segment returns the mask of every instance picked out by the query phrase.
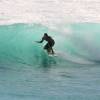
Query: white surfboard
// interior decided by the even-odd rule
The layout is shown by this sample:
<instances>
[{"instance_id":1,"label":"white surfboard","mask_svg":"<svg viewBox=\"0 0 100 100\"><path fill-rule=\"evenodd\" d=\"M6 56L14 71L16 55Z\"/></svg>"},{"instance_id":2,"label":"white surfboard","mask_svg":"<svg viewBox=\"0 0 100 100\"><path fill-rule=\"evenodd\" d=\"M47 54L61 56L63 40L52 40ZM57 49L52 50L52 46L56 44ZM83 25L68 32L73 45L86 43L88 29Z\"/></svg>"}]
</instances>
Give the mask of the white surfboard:
<instances>
[{"instance_id":1,"label":"white surfboard","mask_svg":"<svg viewBox=\"0 0 100 100\"><path fill-rule=\"evenodd\" d=\"M56 57L58 55L56 54L48 54L48 56L52 57Z\"/></svg>"}]
</instances>

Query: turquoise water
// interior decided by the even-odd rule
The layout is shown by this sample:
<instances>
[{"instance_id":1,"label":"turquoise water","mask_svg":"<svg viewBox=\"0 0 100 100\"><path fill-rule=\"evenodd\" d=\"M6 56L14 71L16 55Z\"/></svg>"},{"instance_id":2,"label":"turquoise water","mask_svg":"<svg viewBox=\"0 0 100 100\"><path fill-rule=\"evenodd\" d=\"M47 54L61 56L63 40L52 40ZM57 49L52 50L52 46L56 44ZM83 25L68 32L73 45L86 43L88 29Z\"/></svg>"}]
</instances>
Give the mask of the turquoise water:
<instances>
[{"instance_id":1,"label":"turquoise water","mask_svg":"<svg viewBox=\"0 0 100 100\"><path fill-rule=\"evenodd\" d=\"M65 25L66 29L70 27L71 31L72 32L68 35L59 31L55 31L48 28L42 25L38 24L22 24L4 25L0 26L0 99L3 100L100 100L100 66L100 28L99 29L100 24L88 23L79 23L77 24L67 24ZM33 41L35 41L40 40L44 32L46 32L54 38L56 42L54 49L57 54L57 56L53 57L49 57L46 53L42 48L43 46L46 42L42 44L38 44Z\"/></svg>"}]
</instances>

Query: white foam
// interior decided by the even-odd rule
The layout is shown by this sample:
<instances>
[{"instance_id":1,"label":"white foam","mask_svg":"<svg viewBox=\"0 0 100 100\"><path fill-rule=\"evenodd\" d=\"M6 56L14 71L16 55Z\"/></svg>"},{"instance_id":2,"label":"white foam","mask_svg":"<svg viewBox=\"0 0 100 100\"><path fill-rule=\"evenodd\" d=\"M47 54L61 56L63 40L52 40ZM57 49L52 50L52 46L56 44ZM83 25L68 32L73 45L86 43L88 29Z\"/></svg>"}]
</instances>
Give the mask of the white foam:
<instances>
[{"instance_id":1,"label":"white foam","mask_svg":"<svg viewBox=\"0 0 100 100\"><path fill-rule=\"evenodd\" d=\"M82 22L91 22L100 23L100 1L98 0L2 0L0 3L0 12L1 10L0 17L0 24L4 24L19 23L40 23L42 24L50 27L55 26L59 24L71 23Z\"/></svg>"},{"instance_id":2,"label":"white foam","mask_svg":"<svg viewBox=\"0 0 100 100\"><path fill-rule=\"evenodd\" d=\"M88 60L81 57L76 56L78 55L74 56L76 55L71 55L67 53L59 51L56 51L57 56L59 56L59 57L64 59L68 61L69 61L80 64L94 64L94 62Z\"/></svg>"}]
</instances>

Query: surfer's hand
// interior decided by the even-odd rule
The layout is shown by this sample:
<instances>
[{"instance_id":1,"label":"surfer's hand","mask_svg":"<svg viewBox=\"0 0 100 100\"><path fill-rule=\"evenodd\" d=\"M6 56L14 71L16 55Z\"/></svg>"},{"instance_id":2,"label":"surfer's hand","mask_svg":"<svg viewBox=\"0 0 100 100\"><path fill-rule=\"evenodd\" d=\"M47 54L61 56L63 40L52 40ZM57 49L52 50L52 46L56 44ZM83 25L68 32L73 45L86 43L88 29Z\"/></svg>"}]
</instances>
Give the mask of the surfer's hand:
<instances>
[{"instance_id":1,"label":"surfer's hand","mask_svg":"<svg viewBox=\"0 0 100 100\"><path fill-rule=\"evenodd\" d=\"M40 43L40 41L35 41L36 43Z\"/></svg>"}]
</instances>

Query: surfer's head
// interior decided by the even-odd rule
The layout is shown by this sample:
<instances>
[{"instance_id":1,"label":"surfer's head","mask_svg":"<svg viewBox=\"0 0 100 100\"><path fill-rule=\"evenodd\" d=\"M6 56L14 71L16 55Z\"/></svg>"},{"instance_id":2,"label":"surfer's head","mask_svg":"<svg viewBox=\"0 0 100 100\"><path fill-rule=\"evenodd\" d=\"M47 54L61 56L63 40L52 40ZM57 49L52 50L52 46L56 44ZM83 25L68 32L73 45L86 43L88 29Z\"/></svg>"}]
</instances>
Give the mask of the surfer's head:
<instances>
[{"instance_id":1,"label":"surfer's head","mask_svg":"<svg viewBox=\"0 0 100 100\"><path fill-rule=\"evenodd\" d=\"M46 33L44 33L44 36L48 36L48 34Z\"/></svg>"}]
</instances>

